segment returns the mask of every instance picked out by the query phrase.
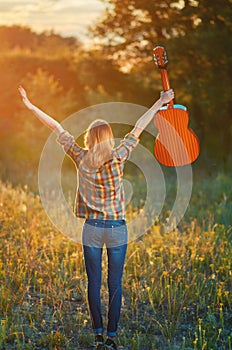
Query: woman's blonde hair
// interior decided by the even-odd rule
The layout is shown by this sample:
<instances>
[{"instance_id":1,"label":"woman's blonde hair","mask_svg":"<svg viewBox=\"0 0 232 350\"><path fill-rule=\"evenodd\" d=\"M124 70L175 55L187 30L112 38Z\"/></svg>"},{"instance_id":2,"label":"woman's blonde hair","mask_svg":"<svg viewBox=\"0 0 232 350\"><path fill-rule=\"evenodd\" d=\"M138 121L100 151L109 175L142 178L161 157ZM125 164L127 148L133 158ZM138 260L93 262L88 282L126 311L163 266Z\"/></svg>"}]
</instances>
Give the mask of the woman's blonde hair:
<instances>
[{"instance_id":1,"label":"woman's blonde hair","mask_svg":"<svg viewBox=\"0 0 232 350\"><path fill-rule=\"evenodd\" d=\"M104 120L98 119L90 124L85 135L85 146L88 150L87 154L84 158L84 163L90 168L98 168L106 162L112 158L112 150L114 146L114 138L112 130L109 124Z\"/></svg>"}]
</instances>

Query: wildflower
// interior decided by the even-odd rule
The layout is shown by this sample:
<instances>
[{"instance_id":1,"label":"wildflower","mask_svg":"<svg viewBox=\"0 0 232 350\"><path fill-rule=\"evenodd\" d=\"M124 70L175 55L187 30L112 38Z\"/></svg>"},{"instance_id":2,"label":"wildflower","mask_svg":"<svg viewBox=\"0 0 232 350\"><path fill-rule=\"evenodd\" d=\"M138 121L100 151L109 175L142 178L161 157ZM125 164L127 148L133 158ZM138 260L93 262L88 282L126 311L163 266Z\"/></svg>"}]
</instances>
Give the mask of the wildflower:
<instances>
[{"instance_id":1,"label":"wildflower","mask_svg":"<svg viewBox=\"0 0 232 350\"><path fill-rule=\"evenodd\" d=\"M43 280L42 278L38 278L37 281L39 284L42 284Z\"/></svg>"},{"instance_id":2,"label":"wildflower","mask_svg":"<svg viewBox=\"0 0 232 350\"><path fill-rule=\"evenodd\" d=\"M27 208L26 204L22 203L19 207L19 208L22 213L26 213L27 212Z\"/></svg>"}]
</instances>

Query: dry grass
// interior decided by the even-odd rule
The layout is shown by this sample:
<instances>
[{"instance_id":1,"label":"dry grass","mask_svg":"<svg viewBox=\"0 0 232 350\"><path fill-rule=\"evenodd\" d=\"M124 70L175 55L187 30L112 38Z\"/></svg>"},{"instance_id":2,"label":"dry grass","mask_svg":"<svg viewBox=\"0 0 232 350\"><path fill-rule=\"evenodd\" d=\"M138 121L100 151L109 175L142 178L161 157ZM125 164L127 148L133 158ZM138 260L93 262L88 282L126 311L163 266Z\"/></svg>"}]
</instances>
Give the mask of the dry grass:
<instances>
[{"instance_id":1,"label":"dry grass","mask_svg":"<svg viewBox=\"0 0 232 350\"><path fill-rule=\"evenodd\" d=\"M215 218L220 207L227 221L230 216L231 202L223 203L223 191L227 193L228 179L221 178L218 192L222 199L220 203L209 203L208 207L203 207L204 203L203 198L212 195L210 191L211 186L204 183L202 191L197 191L198 197L194 197L192 209L186 214L186 220L180 229L167 234L162 234L161 225L157 224L143 237L135 242L129 243L123 283L124 294L118 341L122 348L131 350L200 349L231 349L231 245L232 231L220 217L216 223ZM86 301L86 280L81 246L70 241L64 236L56 232L43 210L39 197L29 192L27 188L16 188L0 183L1 266L0 302L1 314L0 349L87 349L92 339L90 323ZM105 278L102 289L104 302L107 303L107 293ZM106 256L103 260L103 269L106 270ZM212 224L206 224L207 214Z\"/></svg>"}]
</instances>

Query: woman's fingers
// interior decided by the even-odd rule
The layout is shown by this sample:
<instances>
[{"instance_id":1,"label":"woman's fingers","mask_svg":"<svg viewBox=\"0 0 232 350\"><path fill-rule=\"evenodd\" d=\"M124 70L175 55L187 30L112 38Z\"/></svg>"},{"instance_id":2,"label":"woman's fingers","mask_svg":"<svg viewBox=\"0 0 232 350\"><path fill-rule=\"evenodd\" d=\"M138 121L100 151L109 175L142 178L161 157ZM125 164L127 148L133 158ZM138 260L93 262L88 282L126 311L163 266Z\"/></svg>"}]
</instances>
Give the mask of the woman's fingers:
<instances>
[{"instance_id":1,"label":"woman's fingers","mask_svg":"<svg viewBox=\"0 0 232 350\"><path fill-rule=\"evenodd\" d=\"M20 94L24 97L26 97L26 92L22 86L19 86L18 91L19 89Z\"/></svg>"},{"instance_id":2,"label":"woman's fingers","mask_svg":"<svg viewBox=\"0 0 232 350\"><path fill-rule=\"evenodd\" d=\"M168 90L167 92L170 96L174 96L174 93L173 89Z\"/></svg>"}]
</instances>

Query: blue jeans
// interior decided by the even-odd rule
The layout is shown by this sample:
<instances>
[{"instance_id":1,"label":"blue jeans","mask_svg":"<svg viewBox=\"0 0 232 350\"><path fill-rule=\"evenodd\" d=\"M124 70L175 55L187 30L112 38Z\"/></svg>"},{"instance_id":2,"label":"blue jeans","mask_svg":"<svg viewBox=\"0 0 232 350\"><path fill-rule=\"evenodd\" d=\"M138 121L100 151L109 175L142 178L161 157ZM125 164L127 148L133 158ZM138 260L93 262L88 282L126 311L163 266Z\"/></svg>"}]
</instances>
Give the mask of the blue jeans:
<instances>
[{"instance_id":1,"label":"blue jeans","mask_svg":"<svg viewBox=\"0 0 232 350\"><path fill-rule=\"evenodd\" d=\"M128 236L126 223L125 220L109 220L87 219L84 225L82 235L85 265L88 278L88 300L93 329L95 334L99 333L103 333L103 324L101 312L101 301L100 292L102 280L102 253L103 245L106 245L108 260L108 278L107 278L109 294L107 335L112 337L117 335L117 328L119 320L122 300L122 280L123 270L127 247L127 240Z\"/></svg>"}]
</instances>

